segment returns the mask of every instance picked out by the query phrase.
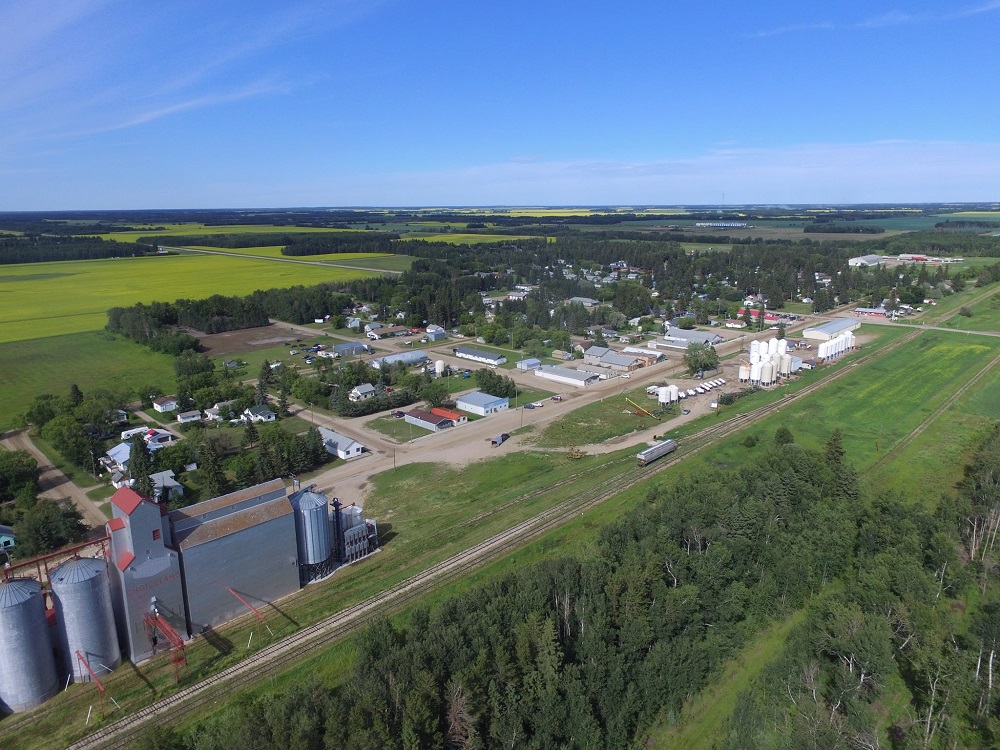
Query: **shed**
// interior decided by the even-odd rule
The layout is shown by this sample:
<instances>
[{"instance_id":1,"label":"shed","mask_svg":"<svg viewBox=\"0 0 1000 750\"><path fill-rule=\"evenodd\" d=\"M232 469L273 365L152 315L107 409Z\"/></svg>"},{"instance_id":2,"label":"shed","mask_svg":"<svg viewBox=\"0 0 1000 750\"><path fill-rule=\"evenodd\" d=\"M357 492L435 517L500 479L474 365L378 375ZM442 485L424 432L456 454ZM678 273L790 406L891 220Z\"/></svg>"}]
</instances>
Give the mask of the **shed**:
<instances>
[{"instance_id":1,"label":"shed","mask_svg":"<svg viewBox=\"0 0 1000 750\"><path fill-rule=\"evenodd\" d=\"M7 550L13 549L16 545L16 539L12 527L0 524L0 549Z\"/></svg>"},{"instance_id":2,"label":"shed","mask_svg":"<svg viewBox=\"0 0 1000 750\"><path fill-rule=\"evenodd\" d=\"M516 366L518 370L526 371L538 369L542 364L540 359L534 358L529 358L517 362Z\"/></svg>"},{"instance_id":3,"label":"shed","mask_svg":"<svg viewBox=\"0 0 1000 750\"><path fill-rule=\"evenodd\" d=\"M382 369L386 367L390 367L397 363L401 363L407 366L412 366L422 364L431 360L425 351L421 350L414 350L385 356L370 361L371 366L377 369Z\"/></svg>"},{"instance_id":4,"label":"shed","mask_svg":"<svg viewBox=\"0 0 1000 750\"><path fill-rule=\"evenodd\" d=\"M833 320L818 326L808 328L803 331L803 337L812 340L827 341L832 339L844 332L857 330L861 325L859 321L852 319L845 318L843 319Z\"/></svg>"},{"instance_id":5,"label":"shed","mask_svg":"<svg viewBox=\"0 0 1000 750\"><path fill-rule=\"evenodd\" d=\"M404 415L405 421L421 428L433 431L437 431L454 426L454 421L448 418L419 409L412 409Z\"/></svg>"},{"instance_id":6,"label":"shed","mask_svg":"<svg viewBox=\"0 0 1000 750\"><path fill-rule=\"evenodd\" d=\"M508 359L504 355L477 349L471 347L459 346L452 350L455 356L461 358L483 363L489 365L498 366L506 363Z\"/></svg>"},{"instance_id":7,"label":"shed","mask_svg":"<svg viewBox=\"0 0 1000 750\"><path fill-rule=\"evenodd\" d=\"M544 366L534 371L536 376L564 384L579 387L585 387L599 381L599 375L592 373L584 372L574 369L557 366Z\"/></svg>"},{"instance_id":8,"label":"shed","mask_svg":"<svg viewBox=\"0 0 1000 750\"><path fill-rule=\"evenodd\" d=\"M359 442L327 428L320 426L318 429L325 448L327 452L344 460L358 457L362 455L365 449L364 445Z\"/></svg>"},{"instance_id":9,"label":"shed","mask_svg":"<svg viewBox=\"0 0 1000 750\"><path fill-rule=\"evenodd\" d=\"M506 397L498 397L479 391L474 391L459 397L456 401L456 407L460 410L481 416L485 416L489 414L505 410L509 408L509 399Z\"/></svg>"}]
</instances>

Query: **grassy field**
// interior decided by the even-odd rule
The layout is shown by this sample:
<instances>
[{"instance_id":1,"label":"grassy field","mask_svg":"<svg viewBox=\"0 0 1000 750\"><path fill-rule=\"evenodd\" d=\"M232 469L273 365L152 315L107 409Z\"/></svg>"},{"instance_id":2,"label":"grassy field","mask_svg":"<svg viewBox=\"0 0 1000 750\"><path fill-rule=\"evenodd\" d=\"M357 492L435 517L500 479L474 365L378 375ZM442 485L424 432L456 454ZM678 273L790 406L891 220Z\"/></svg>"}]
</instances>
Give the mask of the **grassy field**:
<instances>
[{"instance_id":1,"label":"grassy field","mask_svg":"<svg viewBox=\"0 0 1000 750\"><path fill-rule=\"evenodd\" d=\"M409 270L412 266L414 260L413 256L399 255L387 255L364 257L360 254L350 254L336 261L336 265L340 267L356 267L373 268L393 272L401 272Z\"/></svg>"},{"instance_id":2,"label":"grassy field","mask_svg":"<svg viewBox=\"0 0 1000 750\"><path fill-rule=\"evenodd\" d=\"M333 267L282 264L256 259L191 254L142 258L129 258L6 265L0 271L0 343L27 340L102 329L107 323L106 311L111 307L132 305L138 302L171 301L181 298L204 298L214 294L245 295L256 290L332 281L343 281L370 276L371 272Z\"/></svg>"},{"instance_id":3,"label":"grassy field","mask_svg":"<svg viewBox=\"0 0 1000 750\"><path fill-rule=\"evenodd\" d=\"M238 255L250 255L263 258L275 258L296 261L308 261L339 262L344 260L363 259L390 258L395 256L384 253L332 253L317 255L294 256L281 254L281 249L285 246L270 246L239 248L225 248L209 246L190 245L191 249Z\"/></svg>"},{"instance_id":4,"label":"grassy field","mask_svg":"<svg viewBox=\"0 0 1000 750\"><path fill-rule=\"evenodd\" d=\"M1000 290L985 299L969 307L973 314L971 318L960 315L955 315L945 322L945 326L959 330L990 332L1000 332Z\"/></svg>"},{"instance_id":5,"label":"grassy field","mask_svg":"<svg viewBox=\"0 0 1000 750\"><path fill-rule=\"evenodd\" d=\"M158 385L165 390L174 383L173 357L163 354L155 353L128 340L103 332L91 332L0 344L0 361L17 365L0 368L0 432L12 428L15 420L37 394L48 392L58 395L68 394L71 385L75 383L86 393L94 388L128 391L150 385Z\"/></svg>"}]
</instances>

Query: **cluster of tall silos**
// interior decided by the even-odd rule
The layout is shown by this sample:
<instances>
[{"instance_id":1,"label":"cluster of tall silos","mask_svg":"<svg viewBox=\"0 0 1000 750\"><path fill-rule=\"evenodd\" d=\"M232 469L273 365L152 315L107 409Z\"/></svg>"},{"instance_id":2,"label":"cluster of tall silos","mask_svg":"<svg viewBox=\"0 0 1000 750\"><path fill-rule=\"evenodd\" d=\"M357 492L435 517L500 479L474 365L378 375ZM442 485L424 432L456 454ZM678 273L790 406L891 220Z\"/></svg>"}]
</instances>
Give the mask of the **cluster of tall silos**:
<instances>
[{"instance_id":1,"label":"cluster of tall silos","mask_svg":"<svg viewBox=\"0 0 1000 750\"><path fill-rule=\"evenodd\" d=\"M798 370L801 360L789 353L788 340L772 338L765 341L753 340L750 345L749 362L740 365L738 372L738 378L740 382L764 386L774 384L779 377L787 377Z\"/></svg>"},{"instance_id":2,"label":"cluster of tall silos","mask_svg":"<svg viewBox=\"0 0 1000 750\"><path fill-rule=\"evenodd\" d=\"M50 628L41 584L33 578L18 578L0 582L0 713L25 711L37 707L54 695L65 681L89 682L92 673L98 677L117 668L122 663L112 606L106 560L72 557L49 574L55 617Z\"/></svg>"},{"instance_id":3,"label":"cluster of tall silos","mask_svg":"<svg viewBox=\"0 0 1000 750\"><path fill-rule=\"evenodd\" d=\"M855 347L854 334L848 331L843 333L828 341L822 342L818 345L817 357L825 361L838 358Z\"/></svg>"}]
</instances>

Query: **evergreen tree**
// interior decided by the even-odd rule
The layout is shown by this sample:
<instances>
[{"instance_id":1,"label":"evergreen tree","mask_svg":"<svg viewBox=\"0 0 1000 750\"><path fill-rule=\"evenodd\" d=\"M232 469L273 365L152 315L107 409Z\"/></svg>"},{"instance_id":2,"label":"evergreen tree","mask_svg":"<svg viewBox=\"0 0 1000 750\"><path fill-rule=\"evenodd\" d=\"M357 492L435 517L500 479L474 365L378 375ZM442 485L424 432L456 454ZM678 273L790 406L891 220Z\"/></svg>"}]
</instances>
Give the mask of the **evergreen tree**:
<instances>
[{"instance_id":1,"label":"evergreen tree","mask_svg":"<svg viewBox=\"0 0 1000 750\"><path fill-rule=\"evenodd\" d=\"M255 423L251 420L249 420L246 425L241 443L241 448L252 448L259 439L259 434Z\"/></svg>"},{"instance_id":2,"label":"evergreen tree","mask_svg":"<svg viewBox=\"0 0 1000 750\"><path fill-rule=\"evenodd\" d=\"M79 406L84 401L84 395L77 384L73 383L70 388L69 399L69 403L72 408Z\"/></svg>"},{"instance_id":3,"label":"evergreen tree","mask_svg":"<svg viewBox=\"0 0 1000 750\"><path fill-rule=\"evenodd\" d=\"M129 476L132 480L132 489L144 497L152 499L154 491L153 483L150 475L153 471L153 461L142 434L136 434L130 440L130 451L128 465Z\"/></svg>"},{"instance_id":4,"label":"evergreen tree","mask_svg":"<svg viewBox=\"0 0 1000 750\"><path fill-rule=\"evenodd\" d=\"M202 458L200 469L204 472L206 488L211 496L215 497L224 494L227 482L222 466L222 459L218 444L215 439L207 439L202 447Z\"/></svg>"}]
</instances>

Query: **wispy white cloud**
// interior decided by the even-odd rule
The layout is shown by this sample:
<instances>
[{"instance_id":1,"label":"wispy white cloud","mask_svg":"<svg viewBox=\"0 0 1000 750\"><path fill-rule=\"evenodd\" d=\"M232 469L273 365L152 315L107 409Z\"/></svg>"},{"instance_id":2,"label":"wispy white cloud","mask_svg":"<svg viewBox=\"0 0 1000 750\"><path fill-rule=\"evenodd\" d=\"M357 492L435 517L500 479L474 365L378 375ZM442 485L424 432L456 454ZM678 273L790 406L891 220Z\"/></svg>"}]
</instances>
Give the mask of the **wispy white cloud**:
<instances>
[{"instance_id":1,"label":"wispy white cloud","mask_svg":"<svg viewBox=\"0 0 1000 750\"><path fill-rule=\"evenodd\" d=\"M992 0L983 4L956 9L948 12L922 13L911 13L899 10L895 10L855 21L844 21L836 22L827 20L797 24L791 24L758 31L751 35L755 37L771 37L789 34L817 31L835 31L868 30L923 24L939 23L959 20L986 13L1000 11L1000 0Z\"/></svg>"}]
</instances>

